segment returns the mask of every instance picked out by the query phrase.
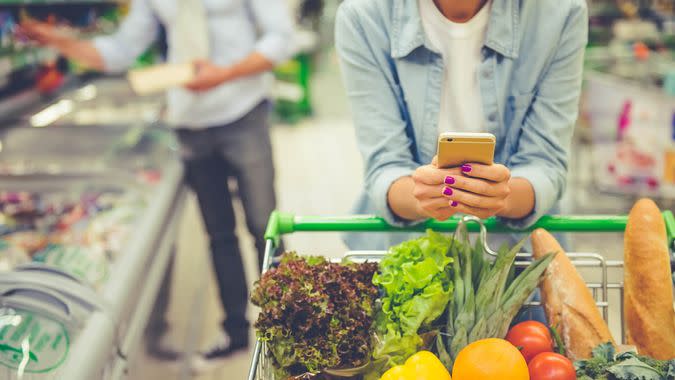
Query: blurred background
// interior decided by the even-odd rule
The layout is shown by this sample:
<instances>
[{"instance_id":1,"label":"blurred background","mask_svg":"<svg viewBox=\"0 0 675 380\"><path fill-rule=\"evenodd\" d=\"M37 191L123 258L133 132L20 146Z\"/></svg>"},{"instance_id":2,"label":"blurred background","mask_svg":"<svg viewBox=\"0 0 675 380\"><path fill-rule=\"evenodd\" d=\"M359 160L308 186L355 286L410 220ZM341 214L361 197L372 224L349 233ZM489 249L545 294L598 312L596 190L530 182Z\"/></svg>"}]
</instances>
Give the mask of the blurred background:
<instances>
[{"instance_id":1,"label":"blurred background","mask_svg":"<svg viewBox=\"0 0 675 380\"><path fill-rule=\"evenodd\" d=\"M34 326L46 343L63 348L50 353L54 365L45 364L43 373L16 377L16 370L0 357L0 378L76 379L62 374L99 371L105 379L245 379L252 355L244 351L232 357L220 370L195 376L182 359L168 363L147 354L143 343L154 328L150 311L168 304L171 344L189 353L200 349L213 334L223 314L217 298L205 235L193 195L184 187L176 140L163 123L164 96L136 96L123 76L104 75L87 70L20 36L16 26L27 16L61 26L84 38L113 32L128 10L127 1L99 0L0 0L0 272L0 309L13 302L35 315ZM589 0L591 36L587 52L581 112L575 135L569 181L562 211L567 214L626 214L636 199L648 195L665 210L675 210L675 0ZM275 69L272 141L276 166L279 209L301 215L347 215L361 188L362 168L333 43L333 26L339 0L289 0L295 22L297 55ZM285 247L303 253L341 257L346 249L337 233L287 236ZM600 253L611 259L621 259L622 236L585 237L571 240L576 251ZM236 200L239 230L244 247L249 283L257 279L254 251L240 205ZM67 215L47 237L28 229L16 228L17 221L39 219L48 224L51 215ZM167 44L162 37L136 61L135 67L145 67L163 61ZM160 283L166 271L174 271L171 291L160 293ZM26 252L35 261L51 264L51 272L25 265ZM36 297L57 305L69 307L46 307L35 304ZM60 376L51 373L68 357ZM83 214L93 215L82 223ZM83 281L91 286L72 285Z\"/></svg>"}]
</instances>

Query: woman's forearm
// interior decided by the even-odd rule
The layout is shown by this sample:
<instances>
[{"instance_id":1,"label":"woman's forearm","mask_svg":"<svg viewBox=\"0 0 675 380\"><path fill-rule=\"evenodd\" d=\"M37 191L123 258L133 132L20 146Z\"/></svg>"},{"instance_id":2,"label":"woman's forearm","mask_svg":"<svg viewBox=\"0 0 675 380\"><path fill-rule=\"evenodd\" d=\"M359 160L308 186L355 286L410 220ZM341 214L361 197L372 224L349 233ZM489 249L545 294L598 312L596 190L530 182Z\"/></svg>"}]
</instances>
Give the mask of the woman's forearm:
<instances>
[{"instance_id":1,"label":"woman's forearm","mask_svg":"<svg viewBox=\"0 0 675 380\"><path fill-rule=\"evenodd\" d=\"M391 210L394 214L403 219L411 221L420 220L428 217L423 215L419 207L418 201L413 195L413 191L415 184L412 177L402 177L393 183L390 188L387 195L388 203ZM496 215L510 219L521 219L531 214L535 206L535 195L534 190L530 182L523 178L514 178L509 181L510 193L506 200L506 207Z\"/></svg>"},{"instance_id":2,"label":"woman's forearm","mask_svg":"<svg viewBox=\"0 0 675 380\"><path fill-rule=\"evenodd\" d=\"M521 219L526 217L531 214L535 206L535 193L531 183L527 179L521 178L513 178L509 181L510 193L506 200L506 206L502 211L498 213L499 216L510 219Z\"/></svg>"},{"instance_id":3,"label":"woman's forearm","mask_svg":"<svg viewBox=\"0 0 675 380\"><path fill-rule=\"evenodd\" d=\"M394 182L389 189L387 196L389 207L394 214L403 219L411 221L419 220L425 218L420 212L417 205L418 203L416 199L413 195L414 182L412 177L402 177Z\"/></svg>"}]
</instances>

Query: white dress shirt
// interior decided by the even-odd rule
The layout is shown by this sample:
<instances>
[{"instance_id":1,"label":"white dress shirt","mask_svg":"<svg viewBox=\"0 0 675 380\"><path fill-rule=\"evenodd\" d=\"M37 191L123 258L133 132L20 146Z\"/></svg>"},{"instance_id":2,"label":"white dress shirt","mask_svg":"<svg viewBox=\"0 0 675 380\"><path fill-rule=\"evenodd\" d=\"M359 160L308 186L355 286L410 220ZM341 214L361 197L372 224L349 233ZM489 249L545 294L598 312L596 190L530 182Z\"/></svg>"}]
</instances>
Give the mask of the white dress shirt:
<instances>
[{"instance_id":1,"label":"white dress shirt","mask_svg":"<svg viewBox=\"0 0 675 380\"><path fill-rule=\"evenodd\" d=\"M233 65L256 51L277 64L290 57L293 29L292 22L285 0L198 0L203 2L208 34L208 56L214 64L224 66ZM205 93L193 93L183 89L173 89L168 92L168 122L176 127L199 128L223 125L241 118L269 94L271 79L269 74L257 74L225 83ZM184 28L175 26L184 21L179 16L180 0L132 0L130 11L117 32L109 36L95 38L94 43L104 60L107 72L120 72L126 70L142 52L146 50L157 37L160 23L166 28L169 45L184 38L175 34ZM185 54L174 46L169 46L168 61L174 63L183 63Z\"/></svg>"}]
</instances>

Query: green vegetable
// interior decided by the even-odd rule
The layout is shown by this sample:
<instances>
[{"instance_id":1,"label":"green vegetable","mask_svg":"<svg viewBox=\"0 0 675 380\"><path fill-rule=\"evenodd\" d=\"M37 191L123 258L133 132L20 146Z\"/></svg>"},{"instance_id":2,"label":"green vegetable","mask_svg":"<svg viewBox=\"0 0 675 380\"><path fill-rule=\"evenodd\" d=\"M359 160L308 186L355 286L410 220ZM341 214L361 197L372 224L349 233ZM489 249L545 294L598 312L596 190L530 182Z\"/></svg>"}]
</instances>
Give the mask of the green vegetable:
<instances>
[{"instance_id":1,"label":"green vegetable","mask_svg":"<svg viewBox=\"0 0 675 380\"><path fill-rule=\"evenodd\" d=\"M425 237L403 243L390 249L389 254L381 261L379 273L374 276L373 283L383 290L382 304L374 325L376 344L373 357L376 364L373 369L372 378L378 378L380 374L390 367L404 363L406 359L416 353L424 345L423 332L438 330L433 325L443 314L452 297L453 292L452 273L453 258L447 253L454 239L429 230Z\"/></svg>"},{"instance_id":2,"label":"green vegetable","mask_svg":"<svg viewBox=\"0 0 675 380\"><path fill-rule=\"evenodd\" d=\"M502 248L494 262L489 259L481 240L472 248L466 231L461 231L459 240L429 230L426 236L391 248L389 255L382 260L379 273L375 275L373 282L383 289L382 306L375 323L375 336L374 365L366 379L375 379L388 368L404 363L407 358L423 348L432 349L447 368L452 368L452 362L461 349L473 342L484 338L505 337L512 320L536 287L554 255L549 255L535 262L518 276L514 274L513 262L524 241L512 249Z\"/></svg>"},{"instance_id":3,"label":"green vegetable","mask_svg":"<svg viewBox=\"0 0 675 380\"><path fill-rule=\"evenodd\" d=\"M251 302L262 309L255 326L259 337L266 342L276 369L276 379L321 372L326 369L359 367L371 358L372 342L370 333L379 289L372 284L372 279L378 265L374 263L336 265L318 257L304 258L290 252L282 257L281 265L263 275L253 291Z\"/></svg>"},{"instance_id":4,"label":"green vegetable","mask_svg":"<svg viewBox=\"0 0 675 380\"><path fill-rule=\"evenodd\" d=\"M631 379L633 378L641 380L661 380L663 379L660 373L655 369L644 363L635 357L631 357L608 368L607 371L617 379ZM639 376L635 375L639 373Z\"/></svg>"},{"instance_id":5,"label":"green vegetable","mask_svg":"<svg viewBox=\"0 0 675 380\"><path fill-rule=\"evenodd\" d=\"M482 339L505 337L513 319L539 283L545 271L555 255L548 255L534 262L518 276L514 276L513 265L517 254L525 243L525 239L510 250L505 246L500 249L493 263L489 260L482 241L479 239L473 249L467 244L456 244L452 247L458 252L454 265L455 297L447 312L447 333L449 337L446 341L450 356L454 360L462 349L469 344ZM467 231L461 231L462 241L468 241Z\"/></svg>"},{"instance_id":6,"label":"green vegetable","mask_svg":"<svg viewBox=\"0 0 675 380\"><path fill-rule=\"evenodd\" d=\"M610 343L606 343L595 348L591 359L576 362L577 374L579 380L586 380L590 379L597 380L675 380L675 360L663 361L656 360L648 357L640 356L629 352L617 354L614 346Z\"/></svg>"},{"instance_id":7,"label":"green vegetable","mask_svg":"<svg viewBox=\"0 0 675 380\"><path fill-rule=\"evenodd\" d=\"M556 327L549 327L550 331L555 343L556 353L565 356L566 350L566 348L563 340L561 336Z\"/></svg>"}]
</instances>

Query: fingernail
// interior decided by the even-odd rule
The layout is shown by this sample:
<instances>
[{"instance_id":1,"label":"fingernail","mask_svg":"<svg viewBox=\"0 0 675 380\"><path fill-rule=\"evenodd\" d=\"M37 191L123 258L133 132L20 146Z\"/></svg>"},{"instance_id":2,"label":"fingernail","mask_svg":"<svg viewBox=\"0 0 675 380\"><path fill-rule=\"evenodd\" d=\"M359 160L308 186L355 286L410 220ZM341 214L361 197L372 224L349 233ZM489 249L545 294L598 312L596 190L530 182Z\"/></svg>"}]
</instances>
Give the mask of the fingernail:
<instances>
[{"instance_id":1,"label":"fingernail","mask_svg":"<svg viewBox=\"0 0 675 380\"><path fill-rule=\"evenodd\" d=\"M443 194L447 196L451 196L453 194L453 190L451 189L452 188L446 187L443 192Z\"/></svg>"},{"instance_id":2,"label":"fingernail","mask_svg":"<svg viewBox=\"0 0 675 380\"><path fill-rule=\"evenodd\" d=\"M455 184L455 180L454 177L450 176L446 176L448 177L445 177L445 184L451 185Z\"/></svg>"},{"instance_id":3,"label":"fingernail","mask_svg":"<svg viewBox=\"0 0 675 380\"><path fill-rule=\"evenodd\" d=\"M462 173L463 172L467 173L472 171L472 169L471 165L467 164L465 164L461 166Z\"/></svg>"},{"instance_id":4,"label":"fingernail","mask_svg":"<svg viewBox=\"0 0 675 380\"><path fill-rule=\"evenodd\" d=\"M458 202L456 201L452 201L451 205L452 207L456 207L458 206Z\"/></svg>"}]
</instances>

